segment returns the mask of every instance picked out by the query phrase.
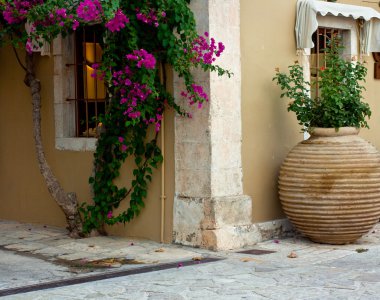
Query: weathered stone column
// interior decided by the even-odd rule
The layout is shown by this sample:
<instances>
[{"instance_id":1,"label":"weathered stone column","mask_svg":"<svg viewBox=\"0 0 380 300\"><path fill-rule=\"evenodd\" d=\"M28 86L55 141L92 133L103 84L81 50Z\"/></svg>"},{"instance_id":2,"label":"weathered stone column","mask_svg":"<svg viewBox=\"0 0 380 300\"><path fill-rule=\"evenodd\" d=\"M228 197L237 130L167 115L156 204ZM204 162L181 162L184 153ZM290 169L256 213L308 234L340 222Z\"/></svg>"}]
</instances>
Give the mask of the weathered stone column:
<instances>
[{"instance_id":1,"label":"weathered stone column","mask_svg":"<svg viewBox=\"0 0 380 300\"><path fill-rule=\"evenodd\" d=\"M240 47L240 0L193 0L191 6L196 16L199 33L209 32L210 36L225 44L226 49L222 56L216 63L234 72L233 78L219 77L215 74L206 74L201 71L194 72L197 82L203 86L209 95L210 101L202 110L194 108L193 119L187 119L177 116L175 120L175 189L173 231L174 242L193 246L198 246L215 250L236 248L257 242L257 229L251 222L252 202L249 196L243 196L242 179L241 150L241 82ZM174 79L174 92L176 97L180 99L180 92L184 89L183 84L179 78Z\"/></svg>"}]
</instances>

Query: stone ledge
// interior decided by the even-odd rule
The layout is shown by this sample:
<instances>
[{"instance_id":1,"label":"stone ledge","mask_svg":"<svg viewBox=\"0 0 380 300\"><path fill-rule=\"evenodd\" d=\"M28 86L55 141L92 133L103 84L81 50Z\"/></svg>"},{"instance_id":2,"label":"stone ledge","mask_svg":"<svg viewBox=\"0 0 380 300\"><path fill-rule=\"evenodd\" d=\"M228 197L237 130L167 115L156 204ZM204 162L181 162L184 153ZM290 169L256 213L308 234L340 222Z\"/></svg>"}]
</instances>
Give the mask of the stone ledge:
<instances>
[{"instance_id":1,"label":"stone ledge","mask_svg":"<svg viewBox=\"0 0 380 300\"><path fill-rule=\"evenodd\" d=\"M294 236L296 234L296 230L295 229L291 223L287 218L283 219L279 219L271 221L260 223L256 223L255 225L259 229L261 237L260 236L260 241L263 241L275 238L281 238Z\"/></svg>"},{"instance_id":2,"label":"stone ledge","mask_svg":"<svg viewBox=\"0 0 380 300\"><path fill-rule=\"evenodd\" d=\"M289 236L294 234L293 227L287 219L276 220L262 223L252 224L251 218L252 206L252 202L249 196L243 195L239 196L203 198L176 197L174 208L173 242L189 246L209 249L214 251L236 249L255 244L261 241L279 237Z\"/></svg>"},{"instance_id":3,"label":"stone ledge","mask_svg":"<svg viewBox=\"0 0 380 300\"><path fill-rule=\"evenodd\" d=\"M55 146L57 150L81 151L95 151L96 149L96 145L97 139L95 138L56 138L55 141Z\"/></svg>"},{"instance_id":4,"label":"stone ledge","mask_svg":"<svg viewBox=\"0 0 380 300\"><path fill-rule=\"evenodd\" d=\"M227 226L221 228L210 230L204 230L202 233L202 242L200 247L215 251L236 249L255 244L259 242L260 233L257 227L253 224L249 225Z\"/></svg>"},{"instance_id":5,"label":"stone ledge","mask_svg":"<svg viewBox=\"0 0 380 300\"><path fill-rule=\"evenodd\" d=\"M247 225L252 223L251 215L252 209L252 199L248 196L242 195L240 196L233 196L219 197L207 198L203 201L205 217L201 224L201 228L205 230L216 229L224 227L226 225L230 225L234 226L241 225Z\"/></svg>"},{"instance_id":6,"label":"stone ledge","mask_svg":"<svg viewBox=\"0 0 380 300\"><path fill-rule=\"evenodd\" d=\"M202 243L200 247L215 251L237 249L254 245L260 242L270 239L291 236L293 236L295 232L290 222L286 219L276 220L268 222L247 225L229 226L212 230L204 230L202 233Z\"/></svg>"}]
</instances>

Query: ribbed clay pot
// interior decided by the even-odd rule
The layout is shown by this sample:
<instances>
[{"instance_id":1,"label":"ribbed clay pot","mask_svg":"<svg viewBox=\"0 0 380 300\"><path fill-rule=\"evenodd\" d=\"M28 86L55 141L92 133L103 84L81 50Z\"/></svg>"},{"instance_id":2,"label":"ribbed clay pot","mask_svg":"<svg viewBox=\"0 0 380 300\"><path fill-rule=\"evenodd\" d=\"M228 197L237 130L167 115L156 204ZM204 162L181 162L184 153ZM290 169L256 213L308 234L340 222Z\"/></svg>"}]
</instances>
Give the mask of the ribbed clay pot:
<instances>
[{"instance_id":1,"label":"ribbed clay pot","mask_svg":"<svg viewBox=\"0 0 380 300\"><path fill-rule=\"evenodd\" d=\"M316 242L332 244L344 244L353 242L365 234L379 221L380 215L380 155L374 146L358 136L359 129L351 127L343 127L337 131L333 128L315 128L309 139L302 142L292 149L281 166L279 181L279 194L284 211L297 230Z\"/></svg>"}]
</instances>

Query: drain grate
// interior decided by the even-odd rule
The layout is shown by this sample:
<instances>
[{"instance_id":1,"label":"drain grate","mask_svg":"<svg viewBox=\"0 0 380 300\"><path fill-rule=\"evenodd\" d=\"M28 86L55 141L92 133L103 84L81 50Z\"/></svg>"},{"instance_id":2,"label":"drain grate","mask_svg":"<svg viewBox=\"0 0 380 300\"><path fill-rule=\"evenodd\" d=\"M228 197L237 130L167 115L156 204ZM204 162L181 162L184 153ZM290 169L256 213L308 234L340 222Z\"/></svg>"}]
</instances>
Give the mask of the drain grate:
<instances>
[{"instance_id":1,"label":"drain grate","mask_svg":"<svg viewBox=\"0 0 380 300\"><path fill-rule=\"evenodd\" d=\"M180 262L176 262L136 268L124 270L109 272L101 274L97 274L75 278L66 279L31 285L15 288L6 289L0 290L0 297L30 292L54 288L67 286L85 283L102 280L126 276L139 274L157 271L170 269L180 267L192 266L197 265L201 265L205 263L209 263L219 261L224 259L221 258L205 258L200 261L196 261L192 260Z\"/></svg>"},{"instance_id":2,"label":"drain grate","mask_svg":"<svg viewBox=\"0 0 380 300\"><path fill-rule=\"evenodd\" d=\"M269 250L255 249L250 249L252 250L247 250L236 252L239 253L245 254L258 255L263 255L267 254L276 253L276 251Z\"/></svg>"}]
</instances>

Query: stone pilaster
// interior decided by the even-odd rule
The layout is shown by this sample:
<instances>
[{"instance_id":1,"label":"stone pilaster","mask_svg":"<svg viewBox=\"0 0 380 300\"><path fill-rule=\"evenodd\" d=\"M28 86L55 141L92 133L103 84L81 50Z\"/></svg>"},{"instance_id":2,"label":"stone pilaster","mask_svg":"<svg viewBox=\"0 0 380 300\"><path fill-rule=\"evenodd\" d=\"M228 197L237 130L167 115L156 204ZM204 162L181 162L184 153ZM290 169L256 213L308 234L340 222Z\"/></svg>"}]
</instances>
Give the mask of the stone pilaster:
<instances>
[{"instance_id":1,"label":"stone pilaster","mask_svg":"<svg viewBox=\"0 0 380 300\"><path fill-rule=\"evenodd\" d=\"M243 195L242 180L241 149L241 76L240 53L240 0L194 0L191 5L197 20L198 30L201 35L206 31L218 41L225 43L226 49L222 56L216 63L233 72L233 78L219 77L215 74L206 74L201 71L195 71L194 75L198 83L202 85L209 95L210 101L201 111L194 107L193 119L185 119L177 116L175 120L175 189L173 231L173 239L175 243L202 247L216 250L236 248L255 243L259 234L257 226L252 225L251 215L252 209L252 202L250 197ZM184 88L180 79L176 78L174 82L174 92L176 97L180 99L180 93Z\"/></svg>"}]
</instances>

